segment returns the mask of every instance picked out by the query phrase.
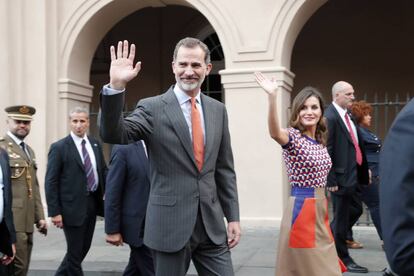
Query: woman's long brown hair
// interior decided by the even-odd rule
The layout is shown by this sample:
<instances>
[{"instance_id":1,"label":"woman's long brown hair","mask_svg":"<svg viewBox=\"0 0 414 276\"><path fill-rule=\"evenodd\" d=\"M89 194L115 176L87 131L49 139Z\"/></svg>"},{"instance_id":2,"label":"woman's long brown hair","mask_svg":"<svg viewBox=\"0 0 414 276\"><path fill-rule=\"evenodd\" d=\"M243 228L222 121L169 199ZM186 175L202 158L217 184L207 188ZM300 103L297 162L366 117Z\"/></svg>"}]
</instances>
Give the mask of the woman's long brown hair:
<instances>
[{"instance_id":1,"label":"woman's long brown hair","mask_svg":"<svg viewBox=\"0 0 414 276\"><path fill-rule=\"evenodd\" d=\"M322 96L320 92L316 88L309 86L307 86L300 91L294 99L292 104L290 121L289 122L290 126L297 129L298 129L302 134L305 130L304 126L300 123L299 113L307 99L313 96L318 99L321 110L321 117L317 124L315 136L317 142L321 143L322 145L326 146L327 142L328 129L327 128L326 120L324 117L324 101Z\"/></svg>"}]
</instances>

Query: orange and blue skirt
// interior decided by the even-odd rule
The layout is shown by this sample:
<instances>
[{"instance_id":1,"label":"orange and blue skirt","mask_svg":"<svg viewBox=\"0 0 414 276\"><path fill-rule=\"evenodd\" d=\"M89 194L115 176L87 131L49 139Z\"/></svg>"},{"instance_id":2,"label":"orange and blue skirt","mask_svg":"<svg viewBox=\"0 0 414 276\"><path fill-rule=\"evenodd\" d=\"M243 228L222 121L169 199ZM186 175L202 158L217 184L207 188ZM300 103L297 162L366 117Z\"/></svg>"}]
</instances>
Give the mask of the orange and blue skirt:
<instances>
[{"instance_id":1,"label":"orange and blue skirt","mask_svg":"<svg viewBox=\"0 0 414 276\"><path fill-rule=\"evenodd\" d=\"M280 229L276 266L276 276L321 276L325 275L334 276L340 276L346 268L338 257L332 233L330 228L328 214L328 203L325 194L324 188L312 188L292 187L291 194L283 216Z\"/></svg>"}]
</instances>

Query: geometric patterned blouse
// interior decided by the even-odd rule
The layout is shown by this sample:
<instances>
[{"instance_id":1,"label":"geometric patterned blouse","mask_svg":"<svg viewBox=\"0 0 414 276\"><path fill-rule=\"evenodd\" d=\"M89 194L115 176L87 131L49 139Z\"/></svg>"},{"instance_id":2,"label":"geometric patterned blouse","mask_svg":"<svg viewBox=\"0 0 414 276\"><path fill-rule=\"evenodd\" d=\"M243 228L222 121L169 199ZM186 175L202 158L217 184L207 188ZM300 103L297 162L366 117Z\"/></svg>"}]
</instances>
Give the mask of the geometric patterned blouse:
<instances>
[{"instance_id":1,"label":"geometric patterned blouse","mask_svg":"<svg viewBox=\"0 0 414 276\"><path fill-rule=\"evenodd\" d=\"M299 130L292 128L288 128L289 137L289 141L286 145L282 146L283 150L283 156L287 170L290 185L296 187L325 187L326 185L328 175L332 165L330 157L326 147L316 141L305 135L302 135Z\"/></svg>"}]
</instances>

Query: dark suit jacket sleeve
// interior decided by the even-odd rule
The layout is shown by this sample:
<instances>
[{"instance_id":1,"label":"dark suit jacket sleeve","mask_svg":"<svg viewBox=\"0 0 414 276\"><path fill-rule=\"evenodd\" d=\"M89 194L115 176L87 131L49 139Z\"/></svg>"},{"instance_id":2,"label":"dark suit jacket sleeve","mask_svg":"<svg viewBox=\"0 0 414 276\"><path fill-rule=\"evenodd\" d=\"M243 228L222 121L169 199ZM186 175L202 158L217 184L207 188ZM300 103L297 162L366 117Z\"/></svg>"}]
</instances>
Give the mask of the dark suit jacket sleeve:
<instances>
[{"instance_id":1,"label":"dark suit jacket sleeve","mask_svg":"<svg viewBox=\"0 0 414 276\"><path fill-rule=\"evenodd\" d=\"M120 147L114 146L112 152L110 164L106 180L105 212L105 232L108 234L121 233L121 214L122 206L123 188L126 181L126 158L125 154Z\"/></svg>"},{"instance_id":2,"label":"dark suit jacket sleeve","mask_svg":"<svg viewBox=\"0 0 414 276\"><path fill-rule=\"evenodd\" d=\"M101 104L101 121L100 134L104 142L115 144L126 144L131 142L145 139L152 131L152 117L147 104L146 100L141 100L132 114L124 119L122 114L124 103L124 93L109 96L100 94Z\"/></svg>"},{"instance_id":3,"label":"dark suit jacket sleeve","mask_svg":"<svg viewBox=\"0 0 414 276\"><path fill-rule=\"evenodd\" d=\"M380 209L385 247L387 258L392 269L399 275L414 275L414 161L414 100L411 100L404 109L400 112L389 131L384 144L380 157Z\"/></svg>"},{"instance_id":4,"label":"dark suit jacket sleeve","mask_svg":"<svg viewBox=\"0 0 414 276\"><path fill-rule=\"evenodd\" d=\"M239 208L237 188L236 181L236 177L234 169L234 164L232 151L230 139L230 135L228 127L228 119L226 110L224 108L224 114L223 118L224 122L223 127L222 141L221 142L217 161L216 165L215 178L217 186L218 194L225 216L228 222L239 221Z\"/></svg>"},{"instance_id":5,"label":"dark suit jacket sleeve","mask_svg":"<svg viewBox=\"0 0 414 276\"><path fill-rule=\"evenodd\" d=\"M11 177L10 167L8 166L4 166L3 176L4 192L4 199L8 201L6 202L5 200L4 205L4 220L7 226L9 232L10 238L10 242L12 243L16 243L16 235L13 220L12 206L12 202ZM5 164L9 164L9 161L8 154L0 149L1 153L4 157L6 161Z\"/></svg>"},{"instance_id":6,"label":"dark suit jacket sleeve","mask_svg":"<svg viewBox=\"0 0 414 276\"><path fill-rule=\"evenodd\" d=\"M59 192L60 176L62 168L63 161L62 160L62 148L55 143L51 145L48 155L48 161L46 174L45 179L45 192L47 201L48 209L48 216L53 217L61 214L61 209L59 196Z\"/></svg>"},{"instance_id":7,"label":"dark suit jacket sleeve","mask_svg":"<svg viewBox=\"0 0 414 276\"><path fill-rule=\"evenodd\" d=\"M40 192L39 182L36 174L36 178L35 185L37 186L34 194L35 202L35 220L36 224L39 220L43 220L45 219L43 207Z\"/></svg>"},{"instance_id":8,"label":"dark suit jacket sleeve","mask_svg":"<svg viewBox=\"0 0 414 276\"><path fill-rule=\"evenodd\" d=\"M99 159L100 163L99 167L101 170L102 175L101 177L102 181L99 181L103 183L100 183L102 188L102 196L105 192L106 186L106 180L108 172L108 168L105 161L105 156L104 158L101 142L100 144L97 140L96 142L99 146Z\"/></svg>"},{"instance_id":9,"label":"dark suit jacket sleeve","mask_svg":"<svg viewBox=\"0 0 414 276\"><path fill-rule=\"evenodd\" d=\"M333 157L335 153L334 152L336 132L335 118L326 114L326 120L328 127L328 134L327 149L330 156L331 156L332 162L334 162ZM328 187L332 186L336 186L338 185L335 172L334 163L332 164L332 168L330 171L328 175L327 184Z\"/></svg>"}]
</instances>

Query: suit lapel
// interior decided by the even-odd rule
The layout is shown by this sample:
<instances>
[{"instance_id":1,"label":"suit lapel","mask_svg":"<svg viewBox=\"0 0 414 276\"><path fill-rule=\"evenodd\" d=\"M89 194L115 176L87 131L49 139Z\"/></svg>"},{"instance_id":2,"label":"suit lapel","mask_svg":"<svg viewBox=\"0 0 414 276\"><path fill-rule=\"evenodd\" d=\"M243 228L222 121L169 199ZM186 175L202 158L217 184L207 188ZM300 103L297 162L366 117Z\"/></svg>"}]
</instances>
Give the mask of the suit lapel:
<instances>
[{"instance_id":1,"label":"suit lapel","mask_svg":"<svg viewBox=\"0 0 414 276\"><path fill-rule=\"evenodd\" d=\"M88 139L90 143L93 150L95 156L95 160L97 165L97 169L99 169L98 166L99 163L100 165L100 160L99 147L97 141L93 138L89 136L88 135Z\"/></svg>"},{"instance_id":2,"label":"suit lapel","mask_svg":"<svg viewBox=\"0 0 414 276\"><path fill-rule=\"evenodd\" d=\"M144 148L141 141L137 141L139 142L135 142L135 148L137 152L138 157L140 166L142 166L142 168L144 171L146 175L148 180L149 180L148 160L147 156L146 156Z\"/></svg>"},{"instance_id":3,"label":"suit lapel","mask_svg":"<svg viewBox=\"0 0 414 276\"><path fill-rule=\"evenodd\" d=\"M8 194L8 190L10 187L10 183L8 183L10 176L8 173L9 171L8 167L9 165L6 158L7 152L4 150L0 149L0 170L2 171L3 179L3 186L4 184L3 190L3 194L4 206L8 205L9 203L9 199L6 195Z\"/></svg>"},{"instance_id":4,"label":"suit lapel","mask_svg":"<svg viewBox=\"0 0 414 276\"><path fill-rule=\"evenodd\" d=\"M347 138L353 145L353 142L347 127L346 126L341 117L339 113L335 107L335 106L332 105L331 108L332 106L333 111L336 116L338 120L339 124L344 132L345 132Z\"/></svg>"},{"instance_id":5,"label":"suit lapel","mask_svg":"<svg viewBox=\"0 0 414 276\"><path fill-rule=\"evenodd\" d=\"M205 140L206 138L205 144L204 157L204 161L205 163L212 151L213 144L213 140L215 133L214 121L215 123L216 121L216 112L213 111L215 110L211 110L212 106L208 97L203 94L201 94L201 100L202 104L204 121L205 127Z\"/></svg>"},{"instance_id":6,"label":"suit lapel","mask_svg":"<svg viewBox=\"0 0 414 276\"><path fill-rule=\"evenodd\" d=\"M69 149L69 153L73 156L77 164L84 170L84 166L78 150L71 136L69 134L66 138L66 143Z\"/></svg>"},{"instance_id":7,"label":"suit lapel","mask_svg":"<svg viewBox=\"0 0 414 276\"><path fill-rule=\"evenodd\" d=\"M187 123L184 117L183 113L176 97L172 88L172 87L163 95L162 99L166 105L164 110L166 115L169 119L172 126L176 134L180 140L183 147L192 161L196 166L196 164L192 147L192 143Z\"/></svg>"},{"instance_id":8,"label":"suit lapel","mask_svg":"<svg viewBox=\"0 0 414 276\"><path fill-rule=\"evenodd\" d=\"M99 179L98 178L99 184L101 181L103 167L102 169L101 165L102 163L100 151L100 147L97 141L95 138L88 136L89 141L93 150L95 157L97 171Z\"/></svg>"},{"instance_id":9,"label":"suit lapel","mask_svg":"<svg viewBox=\"0 0 414 276\"><path fill-rule=\"evenodd\" d=\"M8 168L9 164L7 164L5 156L7 154L6 151L0 150L0 164L3 176L3 180L5 183L10 176L8 174Z\"/></svg>"}]
</instances>

